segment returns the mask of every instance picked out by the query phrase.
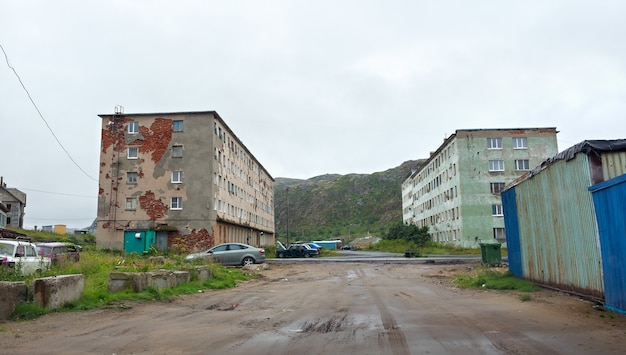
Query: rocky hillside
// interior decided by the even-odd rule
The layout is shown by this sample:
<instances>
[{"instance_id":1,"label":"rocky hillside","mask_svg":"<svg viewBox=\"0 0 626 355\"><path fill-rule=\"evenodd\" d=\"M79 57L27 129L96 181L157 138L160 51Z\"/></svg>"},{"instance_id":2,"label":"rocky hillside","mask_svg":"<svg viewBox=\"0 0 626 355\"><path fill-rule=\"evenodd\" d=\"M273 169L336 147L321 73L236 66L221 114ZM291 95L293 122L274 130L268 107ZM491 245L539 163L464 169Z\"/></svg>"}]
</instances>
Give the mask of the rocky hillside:
<instances>
[{"instance_id":1,"label":"rocky hillside","mask_svg":"<svg viewBox=\"0 0 626 355\"><path fill-rule=\"evenodd\" d=\"M396 168L371 174L323 175L304 180L284 178L275 178L275 211L277 238L285 241L288 229L291 241L339 238L349 240L364 236L368 231L373 235L379 235L388 223L402 221L401 206L402 202L401 191L401 184L410 175L411 171L419 168L424 160L406 161Z\"/></svg>"}]
</instances>

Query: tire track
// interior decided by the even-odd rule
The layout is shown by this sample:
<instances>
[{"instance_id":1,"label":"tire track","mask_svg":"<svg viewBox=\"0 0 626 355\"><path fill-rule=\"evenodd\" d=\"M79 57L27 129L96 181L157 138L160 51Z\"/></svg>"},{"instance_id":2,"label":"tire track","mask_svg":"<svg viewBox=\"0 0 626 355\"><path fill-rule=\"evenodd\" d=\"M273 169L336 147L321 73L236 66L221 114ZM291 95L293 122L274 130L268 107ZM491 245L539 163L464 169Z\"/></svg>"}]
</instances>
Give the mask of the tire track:
<instances>
[{"instance_id":1,"label":"tire track","mask_svg":"<svg viewBox=\"0 0 626 355\"><path fill-rule=\"evenodd\" d=\"M373 300L379 312L383 326L385 331L382 340L386 339L393 354L400 355L407 355L411 353L403 331L398 326L394 318L391 314L380 296L374 288L369 285L365 275L361 268L356 268L356 272L358 276L362 281L366 289Z\"/></svg>"}]
</instances>

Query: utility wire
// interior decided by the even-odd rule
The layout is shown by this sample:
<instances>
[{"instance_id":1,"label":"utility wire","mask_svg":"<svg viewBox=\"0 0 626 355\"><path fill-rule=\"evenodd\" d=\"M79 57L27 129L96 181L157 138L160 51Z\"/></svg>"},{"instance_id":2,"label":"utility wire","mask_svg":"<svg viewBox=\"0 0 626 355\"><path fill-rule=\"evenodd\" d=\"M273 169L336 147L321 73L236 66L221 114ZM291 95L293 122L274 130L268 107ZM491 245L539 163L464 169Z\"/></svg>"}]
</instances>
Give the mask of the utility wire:
<instances>
[{"instance_id":1,"label":"utility wire","mask_svg":"<svg viewBox=\"0 0 626 355\"><path fill-rule=\"evenodd\" d=\"M90 198L97 198L97 196L93 196L83 195L64 193L56 192L40 190L35 189L31 189L19 187L14 187L19 190L20 190L37 192L44 193L60 195L67 196L75 197Z\"/></svg>"},{"instance_id":2,"label":"utility wire","mask_svg":"<svg viewBox=\"0 0 626 355\"><path fill-rule=\"evenodd\" d=\"M4 54L6 62L8 66L13 72L17 78L32 104L43 121L59 145L69 158L80 171L89 178L94 181L98 182L98 180L89 175L73 158L60 141L40 111L21 79L17 72L14 68L10 63L8 56L3 46L0 43L0 48Z\"/></svg>"}]
</instances>

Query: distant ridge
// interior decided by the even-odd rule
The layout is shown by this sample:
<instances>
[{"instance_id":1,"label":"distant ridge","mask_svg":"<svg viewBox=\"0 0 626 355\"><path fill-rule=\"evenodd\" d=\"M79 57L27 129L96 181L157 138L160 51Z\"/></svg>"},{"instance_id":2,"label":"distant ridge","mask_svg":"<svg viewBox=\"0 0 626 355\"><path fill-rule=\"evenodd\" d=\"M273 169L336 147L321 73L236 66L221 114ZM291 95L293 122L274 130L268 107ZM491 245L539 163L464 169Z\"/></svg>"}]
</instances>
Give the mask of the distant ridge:
<instances>
[{"instance_id":1,"label":"distant ridge","mask_svg":"<svg viewBox=\"0 0 626 355\"><path fill-rule=\"evenodd\" d=\"M335 238L352 239L364 236L367 232L379 236L387 224L402 221L402 210L401 184L412 172L421 167L425 160L404 161L400 166L383 171L370 174L327 174L305 179L275 178L275 213L277 238L285 241L287 232L287 195L289 200L289 227L290 241L301 240L314 240Z\"/></svg>"}]
</instances>

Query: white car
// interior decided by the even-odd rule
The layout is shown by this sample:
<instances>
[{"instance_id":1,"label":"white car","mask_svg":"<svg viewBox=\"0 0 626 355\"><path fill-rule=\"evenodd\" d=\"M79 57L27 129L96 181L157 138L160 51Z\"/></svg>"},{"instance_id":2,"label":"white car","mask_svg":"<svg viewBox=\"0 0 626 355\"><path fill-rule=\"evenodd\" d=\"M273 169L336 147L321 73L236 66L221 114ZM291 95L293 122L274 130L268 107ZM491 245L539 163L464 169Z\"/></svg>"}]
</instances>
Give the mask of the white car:
<instances>
[{"instance_id":1,"label":"white car","mask_svg":"<svg viewBox=\"0 0 626 355\"><path fill-rule=\"evenodd\" d=\"M0 239L0 267L8 267L20 271L24 275L28 275L36 272L45 270L49 268L51 262L50 258L39 256L35 245L29 242L21 240L4 239Z\"/></svg>"}]
</instances>

